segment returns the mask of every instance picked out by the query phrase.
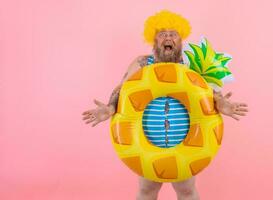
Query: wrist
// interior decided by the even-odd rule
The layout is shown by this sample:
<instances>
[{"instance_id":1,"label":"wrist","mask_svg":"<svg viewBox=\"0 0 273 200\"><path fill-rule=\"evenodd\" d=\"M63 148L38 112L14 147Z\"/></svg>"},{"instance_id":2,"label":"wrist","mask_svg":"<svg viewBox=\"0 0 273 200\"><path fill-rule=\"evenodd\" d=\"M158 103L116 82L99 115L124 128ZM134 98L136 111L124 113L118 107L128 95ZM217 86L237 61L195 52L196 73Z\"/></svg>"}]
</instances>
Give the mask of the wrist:
<instances>
[{"instance_id":1,"label":"wrist","mask_svg":"<svg viewBox=\"0 0 273 200\"><path fill-rule=\"evenodd\" d=\"M221 92L215 92L214 90L213 95L214 101L216 102L223 99L224 98Z\"/></svg>"},{"instance_id":2,"label":"wrist","mask_svg":"<svg viewBox=\"0 0 273 200\"><path fill-rule=\"evenodd\" d=\"M108 105L110 112L110 114L111 116L115 114L116 113L116 109L114 105L110 104L111 105Z\"/></svg>"},{"instance_id":3,"label":"wrist","mask_svg":"<svg viewBox=\"0 0 273 200\"><path fill-rule=\"evenodd\" d=\"M214 90L214 94L213 97L216 110L219 111L221 110L222 103L224 99L223 94L222 96L221 92L215 92Z\"/></svg>"}]
</instances>

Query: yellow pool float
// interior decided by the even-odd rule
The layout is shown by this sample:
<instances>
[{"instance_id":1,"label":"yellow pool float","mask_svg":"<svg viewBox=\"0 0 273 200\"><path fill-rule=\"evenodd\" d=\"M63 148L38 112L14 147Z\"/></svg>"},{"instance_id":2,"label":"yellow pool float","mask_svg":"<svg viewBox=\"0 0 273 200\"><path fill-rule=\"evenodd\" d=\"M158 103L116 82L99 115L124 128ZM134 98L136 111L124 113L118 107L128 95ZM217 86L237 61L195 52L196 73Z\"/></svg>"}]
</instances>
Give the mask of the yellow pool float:
<instances>
[{"instance_id":1,"label":"yellow pool float","mask_svg":"<svg viewBox=\"0 0 273 200\"><path fill-rule=\"evenodd\" d=\"M223 133L223 121L221 115L214 109L213 90L208 85L204 78L198 73L190 69L186 65L175 63L157 63L142 68L130 77L127 81L123 83L120 93L117 112L112 118L110 124L110 130L112 143L116 152L121 160L133 171L139 175L151 180L159 182L175 182L185 180L197 174L207 167L216 154L221 144ZM163 104L162 109L172 105L182 106L180 108L173 108L173 113L176 110L184 110L185 118L189 120L184 122L184 126L189 128L173 130L176 134L172 134L171 128L175 126L172 120L180 117L178 113L172 115L176 118L171 118L171 114L166 111L154 116L155 117L162 117L162 120L153 120L147 117L153 117L153 109L148 109L152 102L159 101L160 98L167 98L167 100L180 103L173 103ZM158 125L148 124L149 120L151 124L155 121L162 123L161 128L155 130L151 129L145 130L147 126L154 127ZM153 141L150 139L158 137L165 138ZM177 139L171 139L172 136L179 138ZM161 106L152 103L155 106ZM161 134L157 136L157 132ZM180 139L177 135L181 135Z\"/></svg>"}]
</instances>

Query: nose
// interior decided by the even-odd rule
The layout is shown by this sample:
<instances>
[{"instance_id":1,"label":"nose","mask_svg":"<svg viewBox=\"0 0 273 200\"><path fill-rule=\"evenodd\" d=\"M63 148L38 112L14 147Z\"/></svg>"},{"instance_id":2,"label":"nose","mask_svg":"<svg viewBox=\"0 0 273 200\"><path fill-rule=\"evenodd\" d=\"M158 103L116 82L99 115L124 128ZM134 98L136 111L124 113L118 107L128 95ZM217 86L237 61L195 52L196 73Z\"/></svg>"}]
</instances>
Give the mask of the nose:
<instances>
[{"instance_id":1,"label":"nose","mask_svg":"<svg viewBox=\"0 0 273 200\"><path fill-rule=\"evenodd\" d=\"M166 36L166 40L171 40L172 38L171 34L167 34Z\"/></svg>"}]
</instances>

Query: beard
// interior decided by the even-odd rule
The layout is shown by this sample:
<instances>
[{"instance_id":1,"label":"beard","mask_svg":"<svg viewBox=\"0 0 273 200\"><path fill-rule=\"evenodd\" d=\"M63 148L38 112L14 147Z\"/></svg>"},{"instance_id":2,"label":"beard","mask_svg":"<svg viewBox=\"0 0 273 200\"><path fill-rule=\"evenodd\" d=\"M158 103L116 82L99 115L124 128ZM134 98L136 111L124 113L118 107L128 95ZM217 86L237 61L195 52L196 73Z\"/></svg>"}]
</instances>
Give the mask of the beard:
<instances>
[{"instance_id":1,"label":"beard","mask_svg":"<svg viewBox=\"0 0 273 200\"><path fill-rule=\"evenodd\" d=\"M156 60L156 62L173 62L177 63L180 62L182 57L181 58L182 51L181 53L181 48L180 44L177 48L175 47L174 47L170 50L165 49L164 47L154 46L154 48L153 48Z\"/></svg>"}]
</instances>

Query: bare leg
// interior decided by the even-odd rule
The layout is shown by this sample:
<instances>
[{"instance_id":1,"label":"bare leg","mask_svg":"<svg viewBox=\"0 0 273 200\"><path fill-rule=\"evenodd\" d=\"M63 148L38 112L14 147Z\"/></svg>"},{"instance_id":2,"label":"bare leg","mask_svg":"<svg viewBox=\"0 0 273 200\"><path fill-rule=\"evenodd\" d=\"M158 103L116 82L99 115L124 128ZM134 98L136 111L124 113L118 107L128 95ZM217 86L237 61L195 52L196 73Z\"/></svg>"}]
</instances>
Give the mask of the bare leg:
<instances>
[{"instance_id":1,"label":"bare leg","mask_svg":"<svg viewBox=\"0 0 273 200\"><path fill-rule=\"evenodd\" d=\"M151 181L142 177L140 177L139 180L139 190L137 196L137 200L156 200L158 195L158 193L162 185L162 183Z\"/></svg>"},{"instance_id":2,"label":"bare leg","mask_svg":"<svg viewBox=\"0 0 273 200\"><path fill-rule=\"evenodd\" d=\"M195 187L195 177L193 177L184 181L171 183L177 195L177 200L199 200L199 196L197 191Z\"/></svg>"}]
</instances>

